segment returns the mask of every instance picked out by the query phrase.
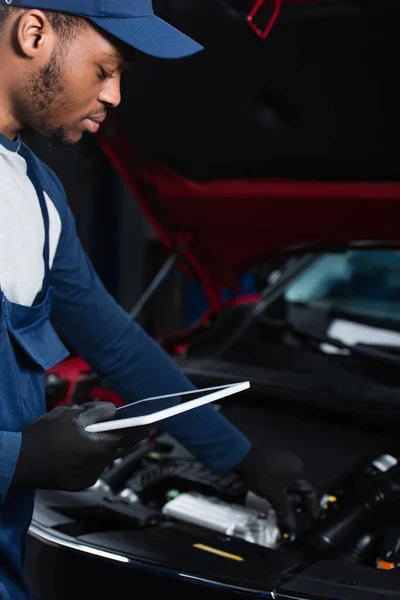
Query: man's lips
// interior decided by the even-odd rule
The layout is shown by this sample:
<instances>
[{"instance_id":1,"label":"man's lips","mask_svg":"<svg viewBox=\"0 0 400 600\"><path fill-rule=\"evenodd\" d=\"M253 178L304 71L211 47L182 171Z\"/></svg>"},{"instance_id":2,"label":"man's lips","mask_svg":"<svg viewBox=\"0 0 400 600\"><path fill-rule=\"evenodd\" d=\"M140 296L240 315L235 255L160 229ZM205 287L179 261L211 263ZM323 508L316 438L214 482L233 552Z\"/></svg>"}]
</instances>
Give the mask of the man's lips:
<instances>
[{"instance_id":1,"label":"man's lips","mask_svg":"<svg viewBox=\"0 0 400 600\"><path fill-rule=\"evenodd\" d=\"M85 119L84 122L86 125L87 130L92 133L96 133L99 129L101 124L105 119L105 115L104 114L100 116L92 116Z\"/></svg>"},{"instance_id":2,"label":"man's lips","mask_svg":"<svg viewBox=\"0 0 400 600\"><path fill-rule=\"evenodd\" d=\"M106 116L105 114L101 114L103 115L91 116L87 118L87 119L99 124L99 125L105 120Z\"/></svg>"}]
</instances>

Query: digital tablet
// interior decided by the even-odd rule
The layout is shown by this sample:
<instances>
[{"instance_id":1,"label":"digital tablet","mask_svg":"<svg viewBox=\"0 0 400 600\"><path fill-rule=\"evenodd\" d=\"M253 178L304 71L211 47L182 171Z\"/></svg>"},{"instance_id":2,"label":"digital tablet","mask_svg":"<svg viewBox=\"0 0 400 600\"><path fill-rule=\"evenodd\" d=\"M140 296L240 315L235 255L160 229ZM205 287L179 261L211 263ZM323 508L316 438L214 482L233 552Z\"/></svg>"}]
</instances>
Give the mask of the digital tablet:
<instances>
[{"instance_id":1,"label":"digital tablet","mask_svg":"<svg viewBox=\"0 0 400 600\"><path fill-rule=\"evenodd\" d=\"M204 388L191 391L146 398L122 407L117 408L116 413L113 419L93 424L86 427L86 431L91 432L102 432L152 424L168 418L177 415L242 391L248 389L251 384L247 381L231 384L214 387Z\"/></svg>"}]
</instances>

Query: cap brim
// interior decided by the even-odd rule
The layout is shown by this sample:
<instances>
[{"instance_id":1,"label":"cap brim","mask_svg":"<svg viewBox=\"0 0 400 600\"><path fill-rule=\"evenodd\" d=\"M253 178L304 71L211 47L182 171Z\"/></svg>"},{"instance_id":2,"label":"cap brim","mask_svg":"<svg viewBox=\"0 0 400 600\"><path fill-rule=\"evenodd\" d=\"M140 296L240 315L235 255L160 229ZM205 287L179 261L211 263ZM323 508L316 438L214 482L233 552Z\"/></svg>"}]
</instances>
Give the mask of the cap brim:
<instances>
[{"instance_id":1,"label":"cap brim","mask_svg":"<svg viewBox=\"0 0 400 600\"><path fill-rule=\"evenodd\" d=\"M118 39L141 52L157 58L173 59L182 58L192 55L204 49L202 46L178 30L155 15L146 17L134 18L91 18L89 19L99 27Z\"/></svg>"}]
</instances>

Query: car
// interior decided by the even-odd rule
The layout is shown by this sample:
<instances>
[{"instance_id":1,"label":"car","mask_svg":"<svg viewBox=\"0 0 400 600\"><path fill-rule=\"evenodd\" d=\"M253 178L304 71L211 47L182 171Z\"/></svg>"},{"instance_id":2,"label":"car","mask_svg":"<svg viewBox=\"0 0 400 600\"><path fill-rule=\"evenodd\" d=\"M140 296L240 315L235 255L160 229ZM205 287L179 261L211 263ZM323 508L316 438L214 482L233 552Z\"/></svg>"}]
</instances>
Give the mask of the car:
<instances>
[{"instance_id":1,"label":"car","mask_svg":"<svg viewBox=\"0 0 400 600\"><path fill-rule=\"evenodd\" d=\"M399 402L400 380L400 191L396 153L399 125L392 56L397 43L398 3L333 0L286 3L265 40L245 23L247 1L197 2L189 8L171 0L164 8L166 17L208 46L204 55L165 67L158 62L135 66L126 104L108 119L97 140L186 279L200 283L209 307L191 326L156 339L199 388L249 379L251 391L219 402L219 409L250 438L268 451L277 447L299 453L320 500L319 519L310 521L295 495L291 499L298 525L296 537L281 536L272 507L258 504L234 473L223 477L209 471L172 438L163 434L149 438L109 465L94 487L77 493L38 491L29 537L26 567L38 599L129 597L143 584L147 594L182 592L196 598L264 597L279 600L390 600L400 593L400 481ZM72 356L47 374L48 407L96 398L123 402L79 356ZM242 295L240 278L251 271L257 283L256 294Z\"/></svg>"},{"instance_id":2,"label":"car","mask_svg":"<svg viewBox=\"0 0 400 600\"><path fill-rule=\"evenodd\" d=\"M238 592L243 595L288 598L357 598L358 591L368 598L388 598L400 589L397 567L399 541L397 507L400 491L400 458L398 402L400 347L399 308L400 252L395 250L352 250L348 252L301 256L285 265L258 301L238 303L219 314L213 315L187 335L170 336L163 342L184 370L200 386L249 378L252 385L249 397L221 402L222 411L250 437L268 449L279 447L299 452L320 498L320 518L312 524L296 504L299 534L295 540L280 539L271 507L253 527L247 492L235 474L223 477L211 473L173 439L165 435L144 442L108 468L94 488L74 494L45 491L38 492L31 530L31 559L41 598L78 596L91 588L98 598L107 596L118 580L125 590L142 580L149 592L162 581L165 590L184 591L195 582L193 594L208 594L210 585L224 596ZM97 387L96 378L78 358L72 364L89 374L82 400ZM58 575L49 597L42 594L53 578L45 575L50 566ZM250 525L243 525L246 514Z\"/></svg>"}]
</instances>

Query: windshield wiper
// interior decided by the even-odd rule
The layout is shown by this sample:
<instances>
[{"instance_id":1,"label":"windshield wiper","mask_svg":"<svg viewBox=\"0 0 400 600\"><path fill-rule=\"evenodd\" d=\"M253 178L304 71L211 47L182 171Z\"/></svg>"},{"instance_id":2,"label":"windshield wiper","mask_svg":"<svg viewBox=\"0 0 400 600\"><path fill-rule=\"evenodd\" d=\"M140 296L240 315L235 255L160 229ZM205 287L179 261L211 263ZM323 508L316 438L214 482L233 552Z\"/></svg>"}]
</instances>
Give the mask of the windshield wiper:
<instances>
[{"instance_id":1,"label":"windshield wiper","mask_svg":"<svg viewBox=\"0 0 400 600\"><path fill-rule=\"evenodd\" d=\"M262 317L260 320L264 323L272 326L281 328L292 333L295 337L304 338L308 341L316 342L318 345L325 344L333 346L341 350L345 350L351 354L359 357L380 362L387 365L400 366L400 357L393 353L368 346L359 343L354 345L348 344L339 339L325 335L307 327L287 321Z\"/></svg>"}]
</instances>

